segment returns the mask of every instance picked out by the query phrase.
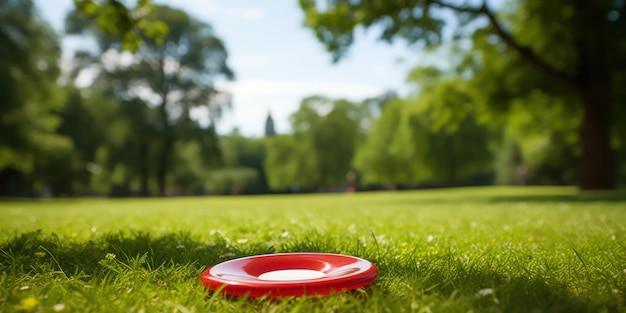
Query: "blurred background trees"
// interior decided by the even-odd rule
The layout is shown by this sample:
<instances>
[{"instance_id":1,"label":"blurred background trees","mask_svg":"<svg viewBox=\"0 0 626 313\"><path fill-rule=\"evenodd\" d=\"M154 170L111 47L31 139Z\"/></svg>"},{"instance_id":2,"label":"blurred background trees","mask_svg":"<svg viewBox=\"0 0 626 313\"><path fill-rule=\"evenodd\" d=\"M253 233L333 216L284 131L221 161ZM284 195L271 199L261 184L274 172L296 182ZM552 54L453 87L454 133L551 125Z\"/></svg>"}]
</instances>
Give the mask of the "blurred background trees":
<instances>
[{"instance_id":1,"label":"blurred background trees","mask_svg":"<svg viewBox=\"0 0 626 313\"><path fill-rule=\"evenodd\" d=\"M408 95L399 95L391 91L369 99L333 99L321 94L304 98L290 119L291 132L277 134L271 116L258 116L258 121L266 121L265 137L244 137L236 130L229 134L218 134L215 124L232 103L232 96L216 87L216 81L234 79L223 40L216 36L211 26L178 9L144 0L138 2L78 0L66 19L66 34L95 41L95 46L74 52L70 62L61 71L59 37L38 15L32 1L0 0L0 115L0 196L81 195L133 196L199 194L251 194L281 192L344 191L353 184L349 173L355 173L359 189L392 189L493 184L577 184L583 189L610 189L626 182L626 113L623 103L626 97L626 4L622 1L553 1L527 0L492 2L429 0L393 1L359 1L335 0L322 4L312 0L300 0L306 24L337 60L346 57L358 27L379 29L383 40L403 39L433 54L445 56L445 64L407 68Z\"/></svg>"},{"instance_id":2,"label":"blurred background trees","mask_svg":"<svg viewBox=\"0 0 626 313\"><path fill-rule=\"evenodd\" d=\"M497 12L487 0L482 2L435 0L387 1L364 1L336 0L325 2L323 6L314 0L300 0L300 4L306 15L306 24L337 60L345 55L353 41L355 29L360 26L367 28L377 26L382 28L381 38L388 41L401 38L411 43L431 47L447 42L442 32L451 19L446 19L446 13L456 14L454 38L470 47L459 52L471 57L469 66L462 62L459 77L475 83L480 90L475 106L490 110L505 111L512 116L520 110L521 104L542 94L550 98L541 109L550 111L566 105L568 111L579 112L578 133L578 145L581 162L578 180L581 189L609 189L615 187L617 179L616 141L620 140L614 116L618 103L624 101L617 90L624 87L616 84L626 68L626 38L624 16L626 9L623 1L604 1L564 0L547 2L539 0L513 1L501 3ZM566 145L570 138L560 138L555 134L555 144ZM524 106L529 112L535 109Z\"/></svg>"},{"instance_id":3,"label":"blurred background trees","mask_svg":"<svg viewBox=\"0 0 626 313\"><path fill-rule=\"evenodd\" d=\"M15 1L1 0L0 5L0 78L0 92L2 99L0 107L0 191L5 194L27 195L31 185L40 187L47 181L57 181L64 171L72 167L74 161L72 157L72 143L70 139L55 132L61 120L56 113L62 107L61 92L55 84L61 72L57 61L61 54L57 36L47 23L35 14L35 7L31 1Z\"/></svg>"}]
</instances>

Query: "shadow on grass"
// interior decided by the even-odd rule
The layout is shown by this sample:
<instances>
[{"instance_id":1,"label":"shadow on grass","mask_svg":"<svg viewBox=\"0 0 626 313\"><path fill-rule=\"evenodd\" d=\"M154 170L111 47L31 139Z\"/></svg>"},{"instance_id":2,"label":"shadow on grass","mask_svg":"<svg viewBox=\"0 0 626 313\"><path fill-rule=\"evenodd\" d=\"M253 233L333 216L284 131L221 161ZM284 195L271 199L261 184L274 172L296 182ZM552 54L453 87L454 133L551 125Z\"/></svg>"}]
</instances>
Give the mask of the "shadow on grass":
<instances>
[{"instance_id":1,"label":"shadow on grass","mask_svg":"<svg viewBox=\"0 0 626 313\"><path fill-rule=\"evenodd\" d=\"M576 294L572 287L552 279L518 273L509 273L500 271L480 269L464 266L449 260L431 259L431 263L423 262L400 262L380 260L378 267L381 273L386 276L381 291L391 296L395 293L390 290L397 284L404 284L411 287L410 294L422 296L426 305L430 302L429 298L438 298L441 302L464 303L467 310L487 312L619 312L623 307L619 300L594 298L593 294Z\"/></svg>"},{"instance_id":2,"label":"shadow on grass","mask_svg":"<svg viewBox=\"0 0 626 313\"><path fill-rule=\"evenodd\" d=\"M398 199L385 199L384 202L390 202L415 205L420 204L447 204L480 203L492 204L501 203L561 203L565 202L570 203L611 203L626 202L626 191L613 191L609 192L593 192L562 194L500 194L469 194L465 196L461 196L455 195L447 197L443 194L439 196L417 197L411 198L401 197Z\"/></svg>"},{"instance_id":3,"label":"shadow on grass","mask_svg":"<svg viewBox=\"0 0 626 313\"><path fill-rule=\"evenodd\" d=\"M566 284L532 274L514 273L489 269L489 266L477 268L455 261L456 255L447 255L402 259L397 259L392 255L375 253L376 249L357 246L351 251L343 251L371 260L379 267L380 277L373 287L351 293L356 298L368 299L362 293L383 293L385 301L396 301L403 303L424 299L426 305L434 298L443 303L450 302L452 306L459 305L461 309L497 312L577 312L620 311L620 304L611 300L594 298L593 294L577 294ZM172 233L156 236L141 232L130 234L107 234L87 242L76 242L50 234L31 232L17 236L0 247L0 271L16 278L38 274L51 275L63 275L80 279L103 279L110 270L108 264L113 258L122 265L130 267L139 266L152 270L190 266L197 270L189 272L189 280L197 280L201 271L210 266L234 258L275 252L274 248L261 243L240 247L229 244L225 239L217 236L209 242L200 242L187 233ZM321 234L312 233L288 245L289 252L303 251L334 252L338 243L320 238Z\"/></svg>"},{"instance_id":4,"label":"shadow on grass","mask_svg":"<svg viewBox=\"0 0 626 313\"><path fill-rule=\"evenodd\" d=\"M111 234L105 234L95 240L74 242L68 238L62 238L54 234L45 234L39 231L19 235L0 247L0 266L4 272L13 273L13 275L28 275L39 267L46 265L61 274L69 277L73 276L92 275L100 273L105 270L107 261L115 260L124 264L138 263L148 269L186 265L196 267L200 270L227 260L240 257L274 252L272 247L264 245L252 245L242 248L231 245L224 239L217 236L210 242L199 242L187 233L173 233L156 236L143 232L128 234L121 233ZM140 258L142 262L135 262Z\"/></svg>"},{"instance_id":5,"label":"shadow on grass","mask_svg":"<svg viewBox=\"0 0 626 313\"><path fill-rule=\"evenodd\" d=\"M585 193L566 195L507 195L486 197L486 202L498 203L501 202L572 202L576 203L595 202L626 202L626 192L608 192L606 193Z\"/></svg>"}]
</instances>

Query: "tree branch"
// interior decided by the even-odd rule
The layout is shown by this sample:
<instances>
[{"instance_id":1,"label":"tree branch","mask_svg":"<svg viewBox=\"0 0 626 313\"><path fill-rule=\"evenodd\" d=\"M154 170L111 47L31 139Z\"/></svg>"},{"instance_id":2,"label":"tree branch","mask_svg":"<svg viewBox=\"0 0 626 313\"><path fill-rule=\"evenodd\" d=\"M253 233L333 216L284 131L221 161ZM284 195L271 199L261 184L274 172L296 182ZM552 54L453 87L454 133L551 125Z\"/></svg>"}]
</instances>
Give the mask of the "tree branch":
<instances>
[{"instance_id":1,"label":"tree branch","mask_svg":"<svg viewBox=\"0 0 626 313\"><path fill-rule=\"evenodd\" d=\"M574 77L565 72L554 67L543 60L531 49L518 43L509 32L506 31L499 22L493 12L488 7L485 0L480 7L459 6L439 0L429 0L430 2L443 8L447 8L458 12L471 13L479 15L483 15L487 17L490 23L494 28L496 33L506 45L516 51L528 62L540 70L569 87L575 90L577 89L576 81Z\"/></svg>"},{"instance_id":2,"label":"tree branch","mask_svg":"<svg viewBox=\"0 0 626 313\"><path fill-rule=\"evenodd\" d=\"M429 0L428 2L435 4L443 8L447 8L458 12L471 13L478 14L482 14L485 12L482 12L481 8L474 7L468 6L461 6L449 3L439 0Z\"/></svg>"},{"instance_id":3,"label":"tree branch","mask_svg":"<svg viewBox=\"0 0 626 313\"><path fill-rule=\"evenodd\" d=\"M503 28L491 10L490 11L485 2L479 10L487 17L494 28L498 36L511 48L515 50L527 61L540 70L551 76L571 88L576 89L575 79L567 73L554 67L543 60L531 49L525 46L520 45L512 36L510 33L503 29Z\"/></svg>"}]
</instances>

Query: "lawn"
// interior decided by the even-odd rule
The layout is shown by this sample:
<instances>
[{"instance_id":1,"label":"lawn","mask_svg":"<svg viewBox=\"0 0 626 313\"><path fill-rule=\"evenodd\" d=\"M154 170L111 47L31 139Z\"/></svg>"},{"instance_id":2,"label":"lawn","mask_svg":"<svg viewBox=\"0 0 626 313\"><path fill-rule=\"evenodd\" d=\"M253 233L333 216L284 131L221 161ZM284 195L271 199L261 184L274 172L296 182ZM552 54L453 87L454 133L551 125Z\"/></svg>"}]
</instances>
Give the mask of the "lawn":
<instances>
[{"instance_id":1,"label":"lawn","mask_svg":"<svg viewBox=\"0 0 626 313\"><path fill-rule=\"evenodd\" d=\"M537 187L518 188L490 187L383 193L222 197L129 199L0 200L0 311L67 312L332 312L626 312L626 195L622 193L578 194L575 188ZM327 296L266 300L227 297L206 291L198 280L201 272L208 267L230 259L259 254L302 251L341 253L365 258L378 266L380 275L373 285L355 291Z\"/></svg>"}]
</instances>

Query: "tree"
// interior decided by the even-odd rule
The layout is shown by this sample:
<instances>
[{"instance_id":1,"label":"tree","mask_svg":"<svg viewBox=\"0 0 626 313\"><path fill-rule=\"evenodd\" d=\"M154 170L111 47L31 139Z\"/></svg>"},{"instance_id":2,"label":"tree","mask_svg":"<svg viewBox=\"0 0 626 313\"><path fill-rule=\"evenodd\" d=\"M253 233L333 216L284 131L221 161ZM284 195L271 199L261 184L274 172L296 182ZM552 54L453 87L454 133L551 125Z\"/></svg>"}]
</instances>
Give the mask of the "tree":
<instances>
[{"instance_id":1,"label":"tree","mask_svg":"<svg viewBox=\"0 0 626 313\"><path fill-rule=\"evenodd\" d=\"M237 131L233 131L230 135L220 137L220 145L222 152L223 166L228 169L246 169L246 171L231 171L231 173L235 173L242 174L246 172L255 174L246 176L254 179L238 186L240 193L265 193L269 191L267 183L266 173L264 167L264 161L266 157L266 141L270 138L252 138L241 136Z\"/></svg>"},{"instance_id":2,"label":"tree","mask_svg":"<svg viewBox=\"0 0 626 313\"><path fill-rule=\"evenodd\" d=\"M100 47L101 58L84 52L79 55L86 64L95 64L99 69L95 86L121 101L141 101L146 106L156 107L156 116L155 123L157 148L149 153L154 155L158 188L160 194L165 194L174 148L179 137L177 129L190 124L190 111L195 108L203 108L209 113L208 120L212 121L218 118L223 108L230 105L230 95L215 89L215 80L221 77L232 79L234 75L226 63L227 55L223 42L214 35L213 29L209 25L192 18L183 11L165 6L154 6L150 16L143 18L148 21L162 21L167 24L169 29L162 42L149 37L142 37L144 43L133 56L127 52L118 52L120 42L98 28L87 26L92 24L74 11L68 15L66 30L77 35L87 31L95 37Z\"/></svg>"},{"instance_id":3,"label":"tree","mask_svg":"<svg viewBox=\"0 0 626 313\"><path fill-rule=\"evenodd\" d=\"M111 0L74 0L76 12L89 19L94 20L101 29L105 31L111 36L116 37L122 44L123 49L136 52L143 42L141 37L148 37L158 42L163 42L165 36L168 30L167 26L163 21L155 20L150 20L145 18L153 8L153 3L149 0L140 0L135 2L135 7L126 6L123 1Z\"/></svg>"},{"instance_id":4,"label":"tree","mask_svg":"<svg viewBox=\"0 0 626 313\"><path fill-rule=\"evenodd\" d=\"M488 171L493 163L489 146L492 136L486 126L478 124L472 104L472 90L468 88L467 83L433 68L418 68L411 73L409 81L420 87L419 93L411 95L406 99L392 101L385 106L380 117L376 122L365 144L359 149L355 164L362 173L366 183L397 185L414 185L422 183L453 186L474 175Z\"/></svg>"},{"instance_id":5,"label":"tree","mask_svg":"<svg viewBox=\"0 0 626 313\"><path fill-rule=\"evenodd\" d=\"M312 144L294 136L288 135L277 135L267 140L266 155L264 163L264 168L267 174L267 180L270 187L274 190L288 190L289 188L304 189L308 189L313 188L319 184L319 175L317 161Z\"/></svg>"},{"instance_id":6,"label":"tree","mask_svg":"<svg viewBox=\"0 0 626 313\"><path fill-rule=\"evenodd\" d=\"M359 147L353 164L363 175L362 181L366 184L386 184L392 187L399 184L410 185L420 181L427 175L414 158L415 154L415 149L419 149L415 144L413 136L420 134L410 127L405 102L395 100L385 105L380 116L375 122L364 144Z\"/></svg>"},{"instance_id":7,"label":"tree","mask_svg":"<svg viewBox=\"0 0 626 313\"><path fill-rule=\"evenodd\" d=\"M414 100L413 107L416 115L422 118L416 119L426 131L426 136L422 137L425 147L421 152L419 158L430 171L429 181L450 186L458 185L461 180L490 169L492 165L492 157L489 145L492 140L491 132L477 121L473 95L474 90L468 87L466 82L453 78L442 76L430 87L427 82L419 82L423 89Z\"/></svg>"},{"instance_id":8,"label":"tree","mask_svg":"<svg viewBox=\"0 0 626 313\"><path fill-rule=\"evenodd\" d=\"M582 190L615 188L615 173L616 165L611 143L614 123L611 117L617 100L615 86L617 75L626 69L626 33L622 31L625 27L626 4L621 1L560 0L556 1L528 0L514 2L507 14L498 14L484 1L480 4L442 0L368 1L332 0L321 10L315 0L300 0L300 5L306 15L306 24L337 60L346 54L347 48L353 43L353 32L357 26L370 27L375 25L383 27L381 37L389 42L398 37L410 42L433 46L442 42L442 31L447 22L443 10L455 13L460 25L455 35L465 37L474 30L488 33L490 40L500 43L500 55L509 56L513 55L558 83L569 93L583 113L580 123L580 139L582 154L582 163L579 184ZM484 27L472 21L487 20Z\"/></svg>"},{"instance_id":9,"label":"tree","mask_svg":"<svg viewBox=\"0 0 626 313\"><path fill-rule=\"evenodd\" d=\"M61 164L66 167L72 158L72 144L68 138L54 133L59 123L59 118L56 113L62 108L63 94L55 84L60 72L57 62L60 52L57 34L37 15L32 0L14 1L1 0L0 5L0 65L0 93L2 97L0 104L0 167L0 194L25 195L30 194L33 188L39 189L47 184L47 179Z\"/></svg>"},{"instance_id":10,"label":"tree","mask_svg":"<svg viewBox=\"0 0 626 313\"><path fill-rule=\"evenodd\" d=\"M337 100L333 101L327 98L319 96L314 96L303 99L299 109L292 116L292 124L295 137L301 139L302 144L311 143L318 169L320 186L327 187L344 183L346 173L350 170L351 164L360 136L360 129L361 113L358 106L346 100Z\"/></svg>"}]
</instances>

